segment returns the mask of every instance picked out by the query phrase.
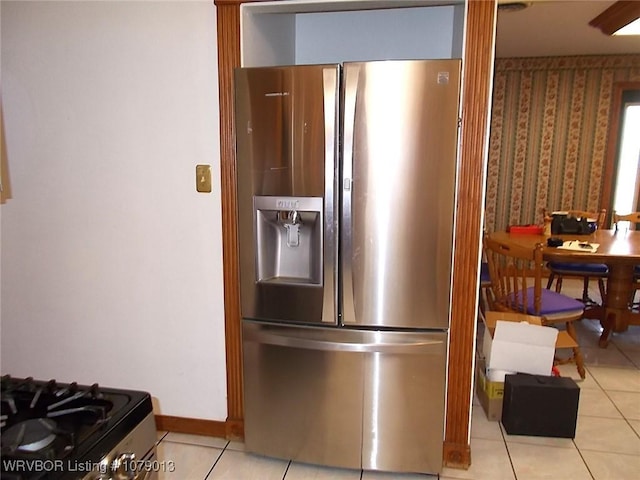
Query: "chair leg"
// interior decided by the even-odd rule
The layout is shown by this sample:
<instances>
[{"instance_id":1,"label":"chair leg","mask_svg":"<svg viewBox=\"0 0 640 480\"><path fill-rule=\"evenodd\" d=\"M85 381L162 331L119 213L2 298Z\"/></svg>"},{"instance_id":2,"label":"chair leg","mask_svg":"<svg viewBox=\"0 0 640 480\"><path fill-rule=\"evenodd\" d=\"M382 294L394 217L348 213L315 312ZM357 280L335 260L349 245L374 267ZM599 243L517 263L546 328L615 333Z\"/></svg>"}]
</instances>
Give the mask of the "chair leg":
<instances>
[{"instance_id":1,"label":"chair leg","mask_svg":"<svg viewBox=\"0 0 640 480\"><path fill-rule=\"evenodd\" d=\"M584 380L586 377L586 372L584 366L584 360L580 347L575 347L577 348L573 348L573 354L574 360L576 364L577 370L579 374L581 379Z\"/></svg>"},{"instance_id":2,"label":"chair leg","mask_svg":"<svg viewBox=\"0 0 640 480\"><path fill-rule=\"evenodd\" d=\"M491 285L486 283L480 283L479 296L479 305L480 311L484 314L488 310L492 310L493 308Z\"/></svg>"},{"instance_id":3,"label":"chair leg","mask_svg":"<svg viewBox=\"0 0 640 480\"><path fill-rule=\"evenodd\" d=\"M555 278L555 274L554 273L550 273L546 288L546 289L550 290L552 285Z\"/></svg>"},{"instance_id":4,"label":"chair leg","mask_svg":"<svg viewBox=\"0 0 640 480\"><path fill-rule=\"evenodd\" d=\"M598 281L598 285L602 303L600 304L604 305L606 302L606 290L603 278L599 278Z\"/></svg>"},{"instance_id":5,"label":"chair leg","mask_svg":"<svg viewBox=\"0 0 640 480\"><path fill-rule=\"evenodd\" d=\"M486 311L486 301L483 288L480 288L478 299L479 303L479 309L481 314L484 314Z\"/></svg>"},{"instance_id":6,"label":"chair leg","mask_svg":"<svg viewBox=\"0 0 640 480\"><path fill-rule=\"evenodd\" d=\"M590 304L594 302L589 298L589 280L590 280L588 276L583 277L583 287L582 298L582 302L586 304Z\"/></svg>"},{"instance_id":7,"label":"chair leg","mask_svg":"<svg viewBox=\"0 0 640 480\"><path fill-rule=\"evenodd\" d=\"M561 293L562 285L562 276L559 276L556 282L556 290L555 288L556 293Z\"/></svg>"},{"instance_id":8,"label":"chair leg","mask_svg":"<svg viewBox=\"0 0 640 480\"><path fill-rule=\"evenodd\" d=\"M586 306L590 306L599 305L597 302L590 298L589 293L589 287L590 277L583 277L583 286L582 301ZM603 304L606 295L605 291L604 282L602 278L598 278L598 284L599 290Z\"/></svg>"},{"instance_id":9,"label":"chair leg","mask_svg":"<svg viewBox=\"0 0 640 480\"><path fill-rule=\"evenodd\" d=\"M573 324L573 322L566 322L566 328L567 332L576 342L577 344L577 333Z\"/></svg>"},{"instance_id":10,"label":"chair leg","mask_svg":"<svg viewBox=\"0 0 640 480\"><path fill-rule=\"evenodd\" d=\"M487 306L489 310L493 310L493 294L490 286L488 286L485 290L485 298Z\"/></svg>"},{"instance_id":11,"label":"chair leg","mask_svg":"<svg viewBox=\"0 0 640 480\"><path fill-rule=\"evenodd\" d=\"M578 343L577 334L573 322L567 322L566 327L567 333L574 339L578 346L572 349L573 351L573 359L576 365L579 374L581 379L585 379L586 373L584 366L584 358Z\"/></svg>"}]
</instances>

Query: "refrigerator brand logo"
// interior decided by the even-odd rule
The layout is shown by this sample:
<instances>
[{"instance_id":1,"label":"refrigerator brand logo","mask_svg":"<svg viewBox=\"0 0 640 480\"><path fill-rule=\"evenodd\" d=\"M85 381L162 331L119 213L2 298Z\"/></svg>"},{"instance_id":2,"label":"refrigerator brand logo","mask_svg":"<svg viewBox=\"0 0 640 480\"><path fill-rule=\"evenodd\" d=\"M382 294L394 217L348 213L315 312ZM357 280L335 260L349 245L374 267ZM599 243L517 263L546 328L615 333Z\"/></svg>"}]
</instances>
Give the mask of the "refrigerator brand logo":
<instances>
[{"instance_id":1,"label":"refrigerator brand logo","mask_svg":"<svg viewBox=\"0 0 640 480\"><path fill-rule=\"evenodd\" d=\"M299 207L299 201L297 200L281 199L277 199L276 202L276 208L283 210L297 210Z\"/></svg>"},{"instance_id":2,"label":"refrigerator brand logo","mask_svg":"<svg viewBox=\"0 0 640 480\"><path fill-rule=\"evenodd\" d=\"M449 82L449 72L438 72L437 77L437 84L448 84Z\"/></svg>"},{"instance_id":3,"label":"refrigerator brand logo","mask_svg":"<svg viewBox=\"0 0 640 480\"><path fill-rule=\"evenodd\" d=\"M269 93L265 93L264 95L267 97L277 97L288 96L291 94L288 92L273 92Z\"/></svg>"}]
</instances>

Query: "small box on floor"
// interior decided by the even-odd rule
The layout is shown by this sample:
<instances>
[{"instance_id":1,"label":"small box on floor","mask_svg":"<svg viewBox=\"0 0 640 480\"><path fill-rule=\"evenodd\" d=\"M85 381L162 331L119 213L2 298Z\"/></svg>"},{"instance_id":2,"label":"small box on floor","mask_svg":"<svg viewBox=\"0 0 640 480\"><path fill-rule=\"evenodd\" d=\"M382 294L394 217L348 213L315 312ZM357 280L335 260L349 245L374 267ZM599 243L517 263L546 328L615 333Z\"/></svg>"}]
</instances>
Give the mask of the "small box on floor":
<instances>
[{"instance_id":1,"label":"small box on floor","mask_svg":"<svg viewBox=\"0 0 640 480\"><path fill-rule=\"evenodd\" d=\"M476 394L484 410L488 420L495 421L501 421L502 403L504 391L504 383L490 380L487 375L485 362L484 358L477 356L476 361Z\"/></svg>"},{"instance_id":2,"label":"small box on floor","mask_svg":"<svg viewBox=\"0 0 640 480\"><path fill-rule=\"evenodd\" d=\"M502 422L508 434L568 438L574 438L576 427L579 398L579 387L571 378L521 374L505 376L505 385L502 412Z\"/></svg>"}]
</instances>

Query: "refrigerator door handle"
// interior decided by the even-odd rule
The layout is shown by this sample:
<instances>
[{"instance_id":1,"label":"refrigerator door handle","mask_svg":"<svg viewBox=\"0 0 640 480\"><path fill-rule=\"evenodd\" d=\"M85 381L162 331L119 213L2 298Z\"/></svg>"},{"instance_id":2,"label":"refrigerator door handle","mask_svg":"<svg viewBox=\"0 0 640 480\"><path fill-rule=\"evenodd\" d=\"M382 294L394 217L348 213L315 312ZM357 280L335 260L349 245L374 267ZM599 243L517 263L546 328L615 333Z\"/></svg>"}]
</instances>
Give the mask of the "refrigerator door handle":
<instances>
[{"instance_id":1,"label":"refrigerator door handle","mask_svg":"<svg viewBox=\"0 0 640 480\"><path fill-rule=\"evenodd\" d=\"M356 116L356 107L358 80L360 68L358 64L350 64L344 66L344 122L343 127L342 202L341 248L342 276L342 300L343 304L342 319L342 324L353 324L356 320L354 297L354 284L352 260L353 256L352 199L354 186L353 171L354 141L354 135Z\"/></svg>"},{"instance_id":2,"label":"refrigerator door handle","mask_svg":"<svg viewBox=\"0 0 640 480\"><path fill-rule=\"evenodd\" d=\"M338 229L336 212L338 191L336 187L337 179L336 169L337 135L336 124L337 126L338 81L339 65L323 68L324 140L325 161L324 226L323 276L324 280L323 307L322 322L334 324L338 316L337 267Z\"/></svg>"},{"instance_id":3,"label":"refrigerator door handle","mask_svg":"<svg viewBox=\"0 0 640 480\"><path fill-rule=\"evenodd\" d=\"M330 335L337 338L312 338L303 334L305 333L279 331L272 329L253 328L245 333L248 341L262 344L311 350L369 353L373 352L382 353L409 354L428 354L430 349L435 353L440 352L445 342L442 338L431 338L417 334L417 338L400 341L368 341L363 338L361 342L356 339L339 339L340 335Z\"/></svg>"}]
</instances>

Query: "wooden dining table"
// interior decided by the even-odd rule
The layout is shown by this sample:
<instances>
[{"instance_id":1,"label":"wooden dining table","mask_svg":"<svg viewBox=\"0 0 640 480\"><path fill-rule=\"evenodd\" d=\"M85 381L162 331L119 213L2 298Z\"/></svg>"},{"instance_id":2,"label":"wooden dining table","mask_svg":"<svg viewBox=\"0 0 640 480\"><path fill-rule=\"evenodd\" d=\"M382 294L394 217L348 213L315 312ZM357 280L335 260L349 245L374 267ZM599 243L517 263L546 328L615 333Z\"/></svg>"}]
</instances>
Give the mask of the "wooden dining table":
<instances>
[{"instance_id":1,"label":"wooden dining table","mask_svg":"<svg viewBox=\"0 0 640 480\"><path fill-rule=\"evenodd\" d=\"M602 347L607 346L611 332L625 332L630 325L640 325L640 313L632 311L629 307L635 282L634 267L640 264L640 231L626 230L598 230L589 235L553 235L566 241L577 240L583 243L598 244L596 252L570 250L547 246L548 236L503 232L490 233L490 237L505 243L533 248L537 244L544 244L543 257L545 261L607 264L609 272L607 279L606 297L601 305L590 306L585 309L585 318L595 318L600 320L603 330L598 344Z\"/></svg>"}]
</instances>

